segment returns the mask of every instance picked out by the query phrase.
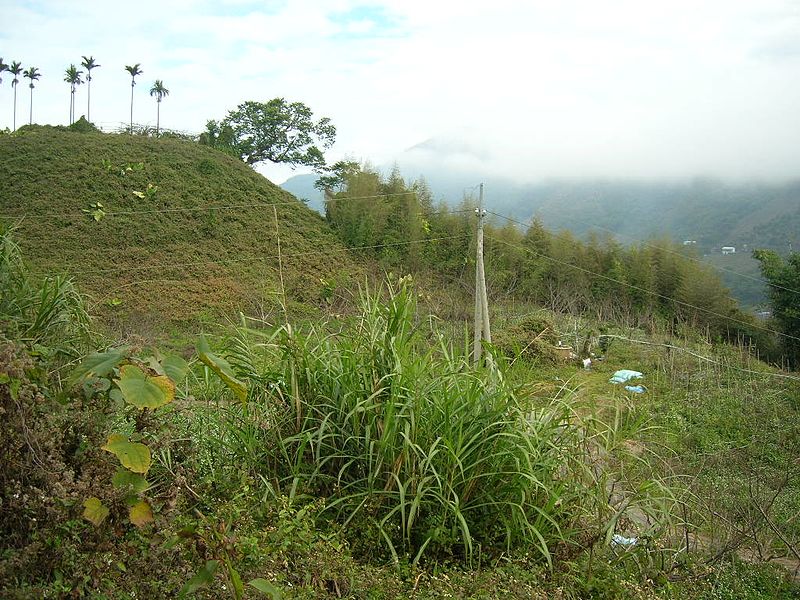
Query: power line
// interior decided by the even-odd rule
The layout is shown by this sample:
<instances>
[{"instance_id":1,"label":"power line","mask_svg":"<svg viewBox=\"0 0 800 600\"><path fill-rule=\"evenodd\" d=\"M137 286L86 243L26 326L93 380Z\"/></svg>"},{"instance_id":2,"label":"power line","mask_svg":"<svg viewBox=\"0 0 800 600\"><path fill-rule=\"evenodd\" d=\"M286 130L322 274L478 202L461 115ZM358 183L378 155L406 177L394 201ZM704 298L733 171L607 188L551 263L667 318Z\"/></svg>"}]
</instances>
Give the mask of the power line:
<instances>
[{"instance_id":1,"label":"power line","mask_svg":"<svg viewBox=\"0 0 800 600\"><path fill-rule=\"evenodd\" d=\"M575 218L575 220L596 229L610 233L633 241L650 248L667 252L709 267L713 269L726 272L770 286L800 295L800 291L790 288L768 282L761 278L748 275L744 273L709 263L695 257L667 248L656 246L647 242L628 235L621 234L610 229ZM487 211L492 215L523 226L529 225L513 218L491 211Z\"/></svg>"},{"instance_id":2,"label":"power line","mask_svg":"<svg viewBox=\"0 0 800 600\"><path fill-rule=\"evenodd\" d=\"M486 236L495 241L526 252L612 282L712 315L722 319L763 330L784 337L800 341L800 338L728 316L622 281L534 251L528 248L489 236ZM118 211L106 213L108 215L183 212L197 210L265 208L301 204L299 199L285 202L247 204L249 205L220 205L205 207L162 209L150 209L146 211ZM269 256L261 256L256 258L238 259L228 259L213 261L200 261L181 263L146 265L130 267L129 271L176 268L254 262L263 260ZM466 239L470 236L463 234L417 240L343 248L338 251L375 249L456 239ZM411 191L400 193L338 198L334 200L352 200L381 198L396 195L404 195L417 194ZM73 272L72 275L85 275L117 272L118 268L96 269ZM316 250L317 251L283 254L288 258L331 253L326 251ZM494 212L486 211L493 215L523 226L527 224L513 218ZM448 211L448 215L473 211L467 209ZM58 213L34 215L38 217L53 216L63 216Z\"/></svg>"},{"instance_id":3,"label":"power line","mask_svg":"<svg viewBox=\"0 0 800 600\"><path fill-rule=\"evenodd\" d=\"M677 304L703 312L717 317L722 319L758 329L783 337L795 340L800 342L800 337L795 336L767 328L754 323L748 322L685 302L669 296L616 279L550 256L536 252L528 248L499 239L492 236L486 236L497 242L526 252L534 255L588 274L592 276L607 280L629 288L673 302Z\"/></svg>"},{"instance_id":4,"label":"power line","mask_svg":"<svg viewBox=\"0 0 800 600\"><path fill-rule=\"evenodd\" d=\"M400 192L381 194L361 196L354 196L356 197L349 196L339 197L333 196L329 196L324 199L327 201L352 200L367 199L371 199L389 197L398 196L415 195L419 192L416 191L408 191L404 192Z\"/></svg>"},{"instance_id":5,"label":"power line","mask_svg":"<svg viewBox=\"0 0 800 600\"><path fill-rule=\"evenodd\" d=\"M104 211L103 218L113 216L125 215L156 214L220 210L252 209L269 208L274 206L293 205L298 205L300 201L294 202L270 203L258 203L227 205L213 205L198 207L166 208L160 209L131 210L115 211ZM18 215L4 214L0 216L0 218L13 219L65 218L72 218L76 217L85 218L88 216L84 213L75 211L74 213L67 213L57 212L32 214L26 213Z\"/></svg>"}]
</instances>

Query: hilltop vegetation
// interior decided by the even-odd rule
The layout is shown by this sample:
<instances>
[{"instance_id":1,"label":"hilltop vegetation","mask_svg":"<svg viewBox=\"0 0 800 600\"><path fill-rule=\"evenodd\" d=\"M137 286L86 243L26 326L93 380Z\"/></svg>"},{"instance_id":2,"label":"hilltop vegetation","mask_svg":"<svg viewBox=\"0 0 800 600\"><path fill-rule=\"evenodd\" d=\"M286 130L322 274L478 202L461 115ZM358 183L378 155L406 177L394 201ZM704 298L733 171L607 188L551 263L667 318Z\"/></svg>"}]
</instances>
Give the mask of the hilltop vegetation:
<instances>
[{"instance_id":1,"label":"hilltop vegetation","mask_svg":"<svg viewBox=\"0 0 800 600\"><path fill-rule=\"evenodd\" d=\"M465 179L470 181L481 179L486 182L488 205L494 210L524 221L536 217L550 230L568 229L581 238L593 230L599 233L614 232L622 243L666 235L674 241L695 240L701 253L717 252L721 246L733 245L740 250L759 247L785 252L792 243L794 248L800 247L800 207L800 187L799 183L771 184L727 184L719 180L698 178L687 182L658 182L592 179L555 179L533 184L519 184L507 179L429 169L423 171L434 200L444 199L452 207L463 197ZM314 175L298 175L281 184L288 190L323 211L321 195L313 189ZM419 168L405 165L400 161L400 170L404 173L419 173Z\"/></svg>"},{"instance_id":2,"label":"hilltop vegetation","mask_svg":"<svg viewBox=\"0 0 800 600\"><path fill-rule=\"evenodd\" d=\"M567 229L577 238L585 241L591 233L600 238L612 236L623 246L633 245L647 239L662 238L678 243L688 240L697 242L692 249L712 265L758 277L758 265L749 255L755 248L769 248L785 255L791 247L800 248L800 187L797 183L775 184L730 184L701 178L690 182L643 182L619 180L552 180L534 184L519 184L506 179L486 177L487 206L494 211L526 223L535 218L550 231ZM455 209L463 198L465 180L476 181L480 175L429 169L423 171L432 197ZM765 303L767 296L764 284L718 271L735 298L747 308ZM299 198L307 199L310 206L324 213L323 197L313 186L315 175L297 175L281 185ZM723 246L737 247L737 256L720 256L719 249ZM413 162L414 167L401 165L403 173L417 173L422 167Z\"/></svg>"},{"instance_id":3,"label":"hilltop vegetation","mask_svg":"<svg viewBox=\"0 0 800 600\"><path fill-rule=\"evenodd\" d=\"M343 274L357 280L360 269L317 214L236 159L199 144L176 139L75 132L74 128L25 127L13 136L0 136L0 216L8 223L17 223L19 242L33 273L70 273L91 298L91 308L120 323L134 316L143 325L154 320L182 321L233 313L240 308L249 313L271 311L278 305L279 292L277 232L280 236L285 281L291 300L315 303L323 289L319 279L334 280Z\"/></svg>"}]
</instances>

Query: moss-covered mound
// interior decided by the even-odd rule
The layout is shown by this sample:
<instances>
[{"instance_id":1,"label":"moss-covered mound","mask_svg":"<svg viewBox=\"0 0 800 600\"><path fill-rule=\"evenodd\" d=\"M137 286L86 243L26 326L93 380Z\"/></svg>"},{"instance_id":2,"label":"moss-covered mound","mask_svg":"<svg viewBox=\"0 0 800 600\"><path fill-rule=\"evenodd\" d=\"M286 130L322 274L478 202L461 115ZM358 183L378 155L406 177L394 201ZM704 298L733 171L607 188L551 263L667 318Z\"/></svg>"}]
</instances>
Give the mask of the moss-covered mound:
<instances>
[{"instance_id":1,"label":"moss-covered mound","mask_svg":"<svg viewBox=\"0 0 800 600\"><path fill-rule=\"evenodd\" d=\"M0 137L0 220L18 224L20 244L33 272L65 272L73 276L92 300L92 311L122 325L135 316L140 326L152 319L171 322L192 320L241 310L263 314L265 307L274 310L279 298L278 233L283 261L283 273L289 299L313 304L340 274L358 272L358 267L318 214L236 159L190 141L95 133L34 126Z\"/></svg>"}]
</instances>

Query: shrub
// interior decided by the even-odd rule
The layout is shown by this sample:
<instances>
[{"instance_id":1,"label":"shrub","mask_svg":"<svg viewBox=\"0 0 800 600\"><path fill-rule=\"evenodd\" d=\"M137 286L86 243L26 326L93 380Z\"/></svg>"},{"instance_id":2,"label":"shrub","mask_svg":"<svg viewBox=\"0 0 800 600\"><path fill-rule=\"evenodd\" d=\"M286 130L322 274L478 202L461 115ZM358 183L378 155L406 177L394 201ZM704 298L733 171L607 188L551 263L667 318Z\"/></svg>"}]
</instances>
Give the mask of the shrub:
<instances>
[{"instance_id":1,"label":"shrub","mask_svg":"<svg viewBox=\"0 0 800 600\"><path fill-rule=\"evenodd\" d=\"M101 133L103 132L92 123L86 120L85 116L81 116L80 118L69 126L68 127L69 130L79 133Z\"/></svg>"},{"instance_id":2,"label":"shrub","mask_svg":"<svg viewBox=\"0 0 800 600\"><path fill-rule=\"evenodd\" d=\"M520 322L509 326L494 333L493 344L506 357L512 359L520 358L535 363L554 364L559 360L559 356L554 349L559 340L554 324L547 319L537 315L529 315Z\"/></svg>"}]
</instances>

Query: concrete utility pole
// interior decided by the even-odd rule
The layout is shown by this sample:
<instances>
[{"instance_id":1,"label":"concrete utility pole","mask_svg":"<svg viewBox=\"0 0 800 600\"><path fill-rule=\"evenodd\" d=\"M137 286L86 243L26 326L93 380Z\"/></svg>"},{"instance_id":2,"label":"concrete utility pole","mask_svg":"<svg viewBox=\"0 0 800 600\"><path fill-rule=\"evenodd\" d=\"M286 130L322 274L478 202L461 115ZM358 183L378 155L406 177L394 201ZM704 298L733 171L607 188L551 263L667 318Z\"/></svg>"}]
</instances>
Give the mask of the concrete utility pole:
<instances>
[{"instance_id":1,"label":"concrete utility pole","mask_svg":"<svg viewBox=\"0 0 800 600\"><path fill-rule=\"evenodd\" d=\"M475 309L474 334L474 363L476 367L480 362L482 350L481 341L485 340L491 342L487 293L485 277L483 254L483 243L484 237L483 233L484 219L487 213L483 206L483 196L484 186L480 183L479 202L476 214L478 218L476 242L477 249L476 266Z\"/></svg>"}]
</instances>

